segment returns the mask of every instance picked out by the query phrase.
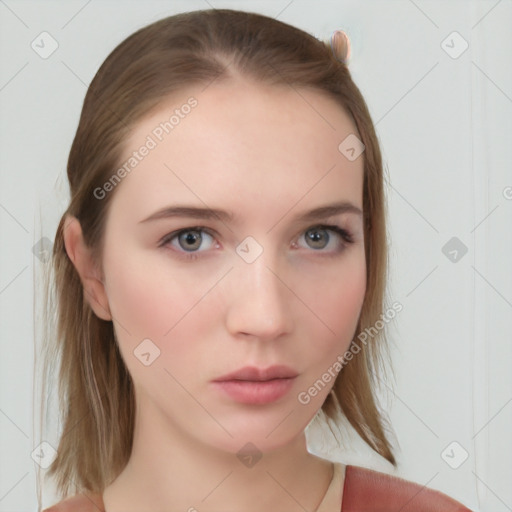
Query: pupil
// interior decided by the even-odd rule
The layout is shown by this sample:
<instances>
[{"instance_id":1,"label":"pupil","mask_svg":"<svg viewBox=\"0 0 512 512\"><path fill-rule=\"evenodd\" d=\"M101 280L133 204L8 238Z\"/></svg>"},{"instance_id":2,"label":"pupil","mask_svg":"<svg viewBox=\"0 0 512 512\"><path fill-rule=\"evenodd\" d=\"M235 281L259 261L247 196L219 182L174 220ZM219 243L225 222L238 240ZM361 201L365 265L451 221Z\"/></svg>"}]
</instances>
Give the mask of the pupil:
<instances>
[{"instance_id":1,"label":"pupil","mask_svg":"<svg viewBox=\"0 0 512 512\"><path fill-rule=\"evenodd\" d=\"M185 243L189 245L189 247L195 244L196 246L198 239L200 242L201 236L196 233L190 231L185 234Z\"/></svg>"},{"instance_id":2,"label":"pupil","mask_svg":"<svg viewBox=\"0 0 512 512\"><path fill-rule=\"evenodd\" d=\"M316 230L312 231L309 231L308 238L315 244L319 244L320 247L324 247L326 242L328 242L329 238L325 231L326 230ZM324 243L322 245L322 239L324 239Z\"/></svg>"}]
</instances>

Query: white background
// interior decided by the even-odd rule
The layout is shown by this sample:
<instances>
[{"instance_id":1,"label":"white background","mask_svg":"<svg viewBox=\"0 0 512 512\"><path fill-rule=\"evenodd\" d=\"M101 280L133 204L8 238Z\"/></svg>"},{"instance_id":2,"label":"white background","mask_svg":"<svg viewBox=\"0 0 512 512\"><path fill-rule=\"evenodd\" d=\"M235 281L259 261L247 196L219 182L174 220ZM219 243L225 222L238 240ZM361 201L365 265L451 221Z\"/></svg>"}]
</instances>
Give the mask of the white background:
<instances>
[{"instance_id":1,"label":"white background","mask_svg":"<svg viewBox=\"0 0 512 512\"><path fill-rule=\"evenodd\" d=\"M36 511L36 464L29 455L42 440L34 426L34 277L44 265L31 250L43 236L53 240L58 221L67 204L66 162L87 86L107 54L133 31L153 21L181 11L210 8L235 8L263 13L306 30L323 39L340 27L352 38L352 54L349 67L368 104L380 138L388 176L389 224L391 259L390 302L399 301L404 307L392 323L393 357L396 379L385 384L382 402L396 431L398 471L355 438L339 449L323 445L317 426L308 431L312 450L343 462L393 473L447 493L475 511L512 511L512 272L512 10L512 0L472 1L317 1L130 1L4 1L0 2L1 43L0 94L0 225L1 231L0 276L1 381L0 398L0 512ZM48 59L42 59L30 46L43 30L49 32L60 46ZM468 248L466 254L453 263L441 249L454 236ZM453 440L459 444L449 454L453 465L466 450L469 457L455 470L440 455ZM470 47L455 59L451 55L463 48L464 39ZM51 494L45 493L43 507L53 503Z\"/></svg>"}]
</instances>

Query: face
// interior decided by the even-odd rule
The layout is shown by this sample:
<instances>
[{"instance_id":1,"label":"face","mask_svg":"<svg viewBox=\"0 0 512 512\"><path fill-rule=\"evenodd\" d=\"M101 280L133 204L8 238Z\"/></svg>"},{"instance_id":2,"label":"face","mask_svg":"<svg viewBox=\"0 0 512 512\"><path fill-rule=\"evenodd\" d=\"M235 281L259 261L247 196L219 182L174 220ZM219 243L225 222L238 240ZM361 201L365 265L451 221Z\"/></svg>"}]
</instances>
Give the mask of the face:
<instances>
[{"instance_id":1,"label":"face","mask_svg":"<svg viewBox=\"0 0 512 512\"><path fill-rule=\"evenodd\" d=\"M363 156L351 162L338 150L339 143L357 130L342 109L331 99L317 92L234 81L212 84L204 90L192 88L171 98L136 126L125 148L124 163L138 151L137 162L115 188L106 223L103 261L104 284L120 350L134 382L138 412L154 421L164 421L173 433L234 453L249 441L263 451L279 448L303 433L331 390L340 357L347 349L355 331L366 288L366 274L362 214ZM229 380L219 384L217 379L248 366L264 370L277 365L287 366L289 374L241 375L245 382ZM322 207L342 204L342 208L318 217L306 217L307 213ZM177 206L203 210L203 214L175 210L173 215L155 213ZM181 110L171 128L163 129L175 109ZM180 108L192 96L198 102L191 108ZM204 217L204 210L221 210L215 217Z\"/></svg>"}]
</instances>

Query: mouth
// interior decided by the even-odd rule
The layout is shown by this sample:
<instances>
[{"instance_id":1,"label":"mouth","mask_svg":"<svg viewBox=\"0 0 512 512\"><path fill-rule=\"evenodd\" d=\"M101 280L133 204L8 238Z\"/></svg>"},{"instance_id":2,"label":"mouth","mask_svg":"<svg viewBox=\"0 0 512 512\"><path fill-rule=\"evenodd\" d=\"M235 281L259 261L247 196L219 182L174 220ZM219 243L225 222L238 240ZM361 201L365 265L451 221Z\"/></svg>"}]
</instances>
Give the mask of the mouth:
<instances>
[{"instance_id":1,"label":"mouth","mask_svg":"<svg viewBox=\"0 0 512 512\"><path fill-rule=\"evenodd\" d=\"M234 400L241 403L257 405L266 404L274 402L285 396L291 389L295 381L295 377L280 378L265 380L243 380L237 379L229 380L213 381L212 384L220 391Z\"/></svg>"},{"instance_id":2,"label":"mouth","mask_svg":"<svg viewBox=\"0 0 512 512\"><path fill-rule=\"evenodd\" d=\"M275 365L267 368L260 368L252 366L244 367L218 378L214 381L240 380L247 381L266 381L275 379L290 378L297 377L298 373L290 367L283 365Z\"/></svg>"},{"instance_id":3,"label":"mouth","mask_svg":"<svg viewBox=\"0 0 512 512\"><path fill-rule=\"evenodd\" d=\"M225 375L211 382L215 388L232 399L238 402L248 404L265 404L274 402L285 396L292 388L298 373L290 367L282 365L278 365L267 368L249 367L245 367Z\"/></svg>"}]
</instances>

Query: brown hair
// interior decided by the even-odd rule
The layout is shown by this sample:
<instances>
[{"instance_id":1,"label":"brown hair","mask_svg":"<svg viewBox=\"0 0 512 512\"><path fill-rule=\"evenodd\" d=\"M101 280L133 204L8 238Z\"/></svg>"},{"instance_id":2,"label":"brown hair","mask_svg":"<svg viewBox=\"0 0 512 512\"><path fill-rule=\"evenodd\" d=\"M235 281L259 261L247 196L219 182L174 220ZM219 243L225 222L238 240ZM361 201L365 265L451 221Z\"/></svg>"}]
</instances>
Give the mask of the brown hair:
<instances>
[{"instance_id":1,"label":"brown hair","mask_svg":"<svg viewBox=\"0 0 512 512\"><path fill-rule=\"evenodd\" d=\"M367 268L367 290L355 334L375 324L383 310L387 269L387 258L382 160L377 137L364 99L351 77L343 57L333 53L334 47L297 28L262 15L225 9L215 9L184 13L162 19L135 32L115 48L98 70L87 91L67 167L71 198L58 226L53 247L52 277L47 277L47 321L56 313L56 335L47 339L48 369L58 360L60 364L58 375L60 412L63 419L63 430L59 440L57 455L48 471L48 476L55 476L59 492L63 495L87 491L100 493L125 467L131 452L135 409L133 383L118 349L112 322L97 318L87 301L79 275L66 252L63 237L66 216L75 216L80 222L85 242L100 266L105 220L114 191L99 201L92 192L107 180L120 163L123 146L134 125L172 93L193 85L228 79L237 73L261 83L308 88L327 94L351 116L365 147L363 199L365 245ZM340 410L363 440L374 450L396 466L395 460L384 430L385 423L374 396L379 372L384 369L381 358L385 340L381 332L361 347L360 353L343 368L322 407L325 418L335 421Z\"/></svg>"}]
</instances>

